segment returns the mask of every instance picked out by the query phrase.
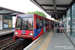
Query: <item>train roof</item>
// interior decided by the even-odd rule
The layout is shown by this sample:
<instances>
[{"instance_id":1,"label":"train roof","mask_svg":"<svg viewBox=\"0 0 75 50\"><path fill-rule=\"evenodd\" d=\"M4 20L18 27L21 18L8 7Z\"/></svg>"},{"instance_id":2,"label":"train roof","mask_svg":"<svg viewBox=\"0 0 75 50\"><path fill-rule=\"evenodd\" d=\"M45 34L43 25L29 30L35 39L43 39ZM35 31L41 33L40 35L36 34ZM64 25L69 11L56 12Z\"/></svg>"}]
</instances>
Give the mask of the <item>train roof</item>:
<instances>
[{"instance_id":1,"label":"train roof","mask_svg":"<svg viewBox=\"0 0 75 50\"><path fill-rule=\"evenodd\" d=\"M49 19L36 14L24 14L27 15L35 15L39 17L40 18L42 18L48 20L55 22L54 20ZM25 15L23 14L19 14L16 16L21 15Z\"/></svg>"}]
</instances>

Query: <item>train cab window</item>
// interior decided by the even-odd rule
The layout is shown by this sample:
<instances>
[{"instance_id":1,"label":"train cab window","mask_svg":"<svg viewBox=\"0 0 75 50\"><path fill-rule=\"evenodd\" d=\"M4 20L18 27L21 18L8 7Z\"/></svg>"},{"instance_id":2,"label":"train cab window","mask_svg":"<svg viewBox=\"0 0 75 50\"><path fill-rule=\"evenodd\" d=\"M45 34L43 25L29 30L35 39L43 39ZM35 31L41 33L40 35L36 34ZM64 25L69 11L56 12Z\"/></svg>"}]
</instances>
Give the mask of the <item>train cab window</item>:
<instances>
[{"instance_id":1,"label":"train cab window","mask_svg":"<svg viewBox=\"0 0 75 50\"><path fill-rule=\"evenodd\" d=\"M33 30L33 16L34 15L30 14L23 15L25 14L21 15L18 15L17 18L16 25L16 29L23 30Z\"/></svg>"},{"instance_id":2,"label":"train cab window","mask_svg":"<svg viewBox=\"0 0 75 50\"><path fill-rule=\"evenodd\" d=\"M23 18L22 23L22 31L23 29L26 30L33 30L33 18Z\"/></svg>"},{"instance_id":3,"label":"train cab window","mask_svg":"<svg viewBox=\"0 0 75 50\"><path fill-rule=\"evenodd\" d=\"M20 30L21 26L21 18L17 18L16 27L16 29Z\"/></svg>"},{"instance_id":4,"label":"train cab window","mask_svg":"<svg viewBox=\"0 0 75 50\"><path fill-rule=\"evenodd\" d=\"M42 24L42 19L40 19L40 27L41 29L43 25Z\"/></svg>"},{"instance_id":5,"label":"train cab window","mask_svg":"<svg viewBox=\"0 0 75 50\"><path fill-rule=\"evenodd\" d=\"M36 29L39 29L40 27L39 18L36 18Z\"/></svg>"},{"instance_id":6,"label":"train cab window","mask_svg":"<svg viewBox=\"0 0 75 50\"><path fill-rule=\"evenodd\" d=\"M22 21L22 28L21 26L22 30L27 30L28 28L28 24L27 26L28 20L27 18L23 18Z\"/></svg>"},{"instance_id":7,"label":"train cab window","mask_svg":"<svg viewBox=\"0 0 75 50\"><path fill-rule=\"evenodd\" d=\"M28 30L33 30L33 18L29 18L28 23Z\"/></svg>"}]
</instances>

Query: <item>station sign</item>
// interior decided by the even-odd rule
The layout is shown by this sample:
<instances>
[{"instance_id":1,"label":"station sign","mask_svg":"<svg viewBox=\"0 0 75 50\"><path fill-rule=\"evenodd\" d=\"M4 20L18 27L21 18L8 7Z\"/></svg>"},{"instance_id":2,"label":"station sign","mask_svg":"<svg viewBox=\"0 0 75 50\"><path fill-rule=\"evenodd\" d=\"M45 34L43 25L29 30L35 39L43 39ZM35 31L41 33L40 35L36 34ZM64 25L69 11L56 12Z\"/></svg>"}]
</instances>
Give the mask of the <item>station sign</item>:
<instances>
[{"instance_id":1,"label":"station sign","mask_svg":"<svg viewBox=\"0 0 75 50\"><path fill-rule=\"evenodd\" d=\"M5 19L12 19L12 17L2 17Z\"/></svg>"}]
</instances>

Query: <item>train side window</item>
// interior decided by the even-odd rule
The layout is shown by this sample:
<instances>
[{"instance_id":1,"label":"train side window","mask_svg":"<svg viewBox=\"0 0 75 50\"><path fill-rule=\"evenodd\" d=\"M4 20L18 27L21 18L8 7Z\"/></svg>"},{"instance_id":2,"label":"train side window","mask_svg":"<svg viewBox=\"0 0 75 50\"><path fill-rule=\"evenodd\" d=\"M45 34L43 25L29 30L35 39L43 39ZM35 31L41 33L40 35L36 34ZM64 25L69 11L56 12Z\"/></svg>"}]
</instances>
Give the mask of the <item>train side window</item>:
<instances>
[{"instance_id":1,"label":"train side window","mask_svg":"<svg viewBox=\"0 0 75 50\"><path fill-rule=\"evenodd\" d=\"M46 19L45 21L45 27L46 25Z\"/></svg>"},{"instance_id":2,"label":"train side window","mask_svg":"<svg viewBox=\"0 0 75 50\"><path fill-rule=\"evenodd\" d=\"M39 22L39 18L36 18L36 29L37 29L41 28L38 26L40 25Z\"/></svg>"},{"instance_id":3,"label":"train side window","mask_svg":"<svg viewBox=\"0 0 75 50\"><path fill-rule=\"evenodd\" d=\"M43 28L45 25L45 19L43 19Z\"/></svg>"},{"instance_id":4,"label":"train side window","mask_svg":"<svg viewBox=\"0 0 75 50\"><path fill-rule=\"evenodd\" d=\"M49 24L49 19L48 21L48 26Z\"/></svg>"},{"instance_id":5,"label":"train side window","mask_svg":"<svg viewBox=\"0 0 75 50\"><path fill-rule=\"evenodd\" d=\"M50 22L49 20L49 24L50 26Z\"/></svg>"},{"instance_id":6,"label":"train side window","mask_svg":"<svg viewBox=\"0 0 75 50\"><path fill-rule=\"evenodd\" d=\"M48 21L48 26L49 24L49 19Z\"/></svg>"},{"instance_id":7,"label":"train side window","mask_svg":"<svg viewBox=\"0 0 75 50\"><path fill-rule=\"evenodd\" d=\"M42 24L42 19L40 19L40 27L41 29L43 25Z\"/></svg>"},{"instance_id":8,"label":"train side window","mask_svg":"<svg viewBox=\"0 0 75 50\"><path fill-rule=\"evenodd\" d=\"M42 18L42 27L44 27L44 20Z\"/></svg>"},{"instance_id":9,"label":"train side window","mask_svg":"<svg viewBox=\"0 0 75 50\"><path fill-rule=\"evenodd\" d=\"M47 20L45 20L45 26L47 26Z\"/></svg>"},{"instance_id":10,"label":"train side window","mask_svg":"<svg viewBox=\"0 0 75 50\"><path fill-rule=\"evenodd\" d=\"M46 22L46 27L48 24L48 19Z\"/></svg>"}]
</instances>

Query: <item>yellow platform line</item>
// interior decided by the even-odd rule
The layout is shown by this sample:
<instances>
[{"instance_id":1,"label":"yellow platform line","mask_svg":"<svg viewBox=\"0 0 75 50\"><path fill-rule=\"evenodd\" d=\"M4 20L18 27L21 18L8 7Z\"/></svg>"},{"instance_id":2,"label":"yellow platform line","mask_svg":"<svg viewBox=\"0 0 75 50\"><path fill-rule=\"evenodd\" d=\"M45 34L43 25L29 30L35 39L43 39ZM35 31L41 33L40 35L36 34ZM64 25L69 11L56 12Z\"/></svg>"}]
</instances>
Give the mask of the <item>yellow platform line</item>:
<instances>
[{"instance_id":1,"label":"yellow platform line","mask_svg":"<svg viewBox=\"0 0 75 50\"><path fill-rule=\"evenodd\" d=\"M53 31L52 33L50 33L47 37L44 42L39 49L40 50L47 50L49 44L52 36L53 35Z\"/></svg>"},{"instance_id":2,"label":"yellow platform line","mask_svg":"<svg viewBox=\"0 0 75 50\"><path fill-rule=\"evenodd\" d=\"M30 49L33 50L38 44L48 33L46 33L35 45Z\"/></svg>"}]
</instances>

